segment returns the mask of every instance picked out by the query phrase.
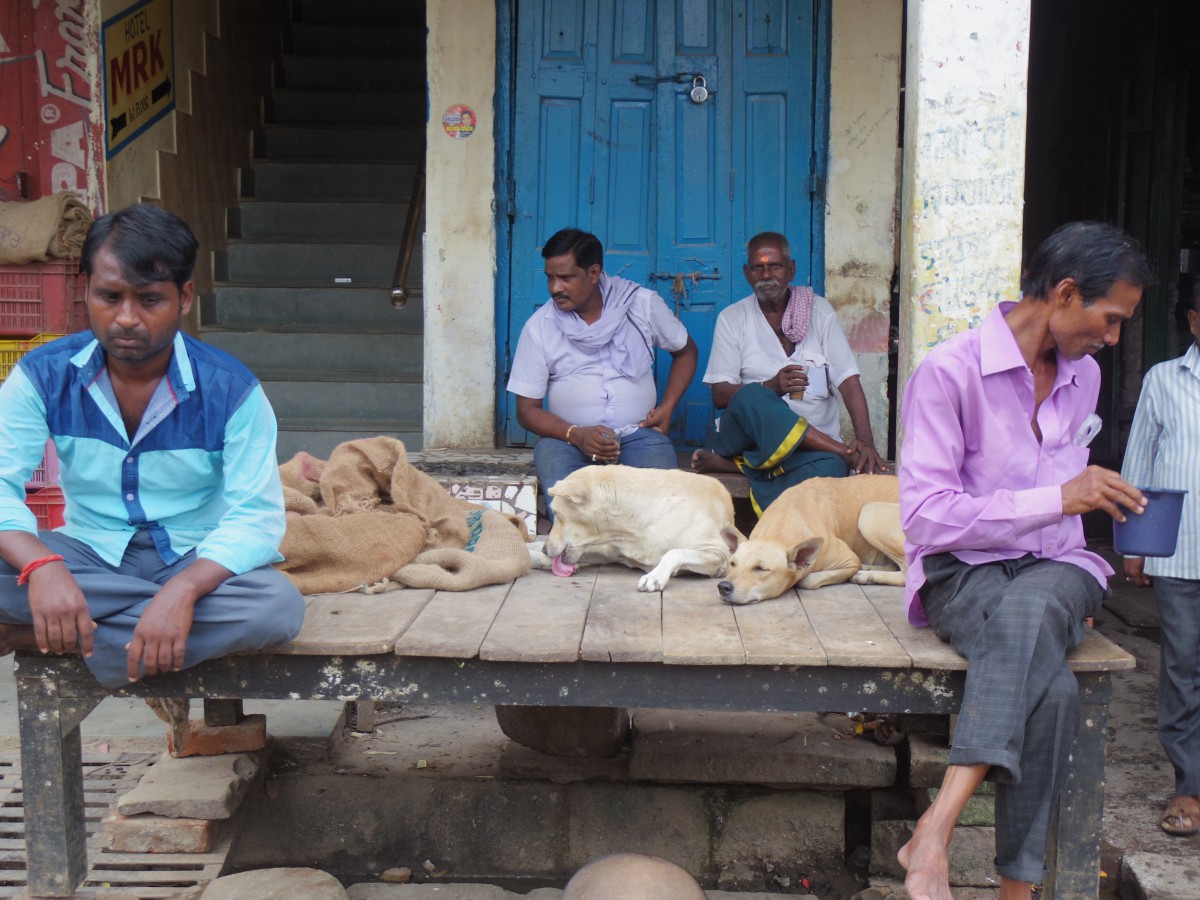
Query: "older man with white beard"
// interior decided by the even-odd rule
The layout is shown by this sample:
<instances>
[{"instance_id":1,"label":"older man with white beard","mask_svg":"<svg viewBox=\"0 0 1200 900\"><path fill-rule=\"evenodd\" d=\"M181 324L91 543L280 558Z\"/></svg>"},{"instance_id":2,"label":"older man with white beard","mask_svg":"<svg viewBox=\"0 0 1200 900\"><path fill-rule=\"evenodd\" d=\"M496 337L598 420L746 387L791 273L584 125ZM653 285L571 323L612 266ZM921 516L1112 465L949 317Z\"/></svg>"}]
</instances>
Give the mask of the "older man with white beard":
<instances>
[{"instance_id":1,"label":"older man with white beard","mask_svg":"<svg viewBox=\"0 0 1200 900\"><path fill-rule=\"evenodd\" d=\"M785 236L767 231L750 240L744 274L754 293L723 311L718 318L709 362L703 381L711 386L714 406L722 411L708 448L695 451L692 467L696 472L741 471L749 478L753 506L758 514L785 490L813 476L840 477L850 473L883 473L887 470L876 449L858 366L831 304L806 286L791 286L797 268ZM842 443L835 386L845 402L856 436L850 443Z\"/></svg>"}]
</instances>

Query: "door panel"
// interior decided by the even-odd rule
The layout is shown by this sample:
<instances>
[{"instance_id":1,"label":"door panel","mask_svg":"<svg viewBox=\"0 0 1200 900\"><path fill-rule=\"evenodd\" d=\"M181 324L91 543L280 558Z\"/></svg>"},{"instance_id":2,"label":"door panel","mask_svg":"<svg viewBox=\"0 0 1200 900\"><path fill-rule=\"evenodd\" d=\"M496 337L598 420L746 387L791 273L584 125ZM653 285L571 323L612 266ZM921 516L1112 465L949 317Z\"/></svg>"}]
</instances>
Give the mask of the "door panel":
<instances>
[{"instance_id":1,"label":"door panel","mask_svg":"<svg viewBox=\"0 0 1200 900\"><path fill-rule=\"evenodd\" d=\"M605 270L655 288L680 317L701 350L699 370L672 422L672 437L681 448L702 443L711 416L710 391L701 381L718 312L748 292L741 270L745 240L760 230L783 230L792 241L800 279L812 273L810 170L813 148L813 0L535 0L518 4L512 160L514 191L506 372L525 320L547 299L540 247L559 228L574 226L595 232L605 245ZM531 444L533 439L516 422L513 398L507 394L506 439L510 445ZM695 75L703 77L710 96L701 103L690 97ZM660 391L664 388L671 358L660 351L656 367Z\"/></svg>"}]
</instances>

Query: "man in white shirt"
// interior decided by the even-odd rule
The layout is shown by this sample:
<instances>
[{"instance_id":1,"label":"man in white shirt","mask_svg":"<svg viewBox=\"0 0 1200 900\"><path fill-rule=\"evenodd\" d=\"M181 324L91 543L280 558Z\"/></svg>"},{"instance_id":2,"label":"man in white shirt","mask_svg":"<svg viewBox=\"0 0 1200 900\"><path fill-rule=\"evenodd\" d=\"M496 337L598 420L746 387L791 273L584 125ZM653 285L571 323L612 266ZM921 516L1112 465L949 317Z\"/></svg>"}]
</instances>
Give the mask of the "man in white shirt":
<instances>
[{"instance_id":1,"label":"man in white shirt","mask_svg":"<svg viewBox=\"0 0 1200 900\"><path fill-rule=\"evenodd\" d=\"M535 464L543 492L573 471L592 464L615 463L646 468L677 468L676 452L667 434L673 412L696 371L698 349L682 324L657 293L603 271L603 247L596 236L578 229L563 229L551 237L542 249L551 302L543 305L523 326L506 389L516 395L517 422L541 438L535 446ZM667 384L659 404L653 368L655 347L661 347L672 355Z\"/></svg>"},{"instance_id":2,"label":"man in white shirt","mask_svg":"<svg viewBox=\"0 0 1200 900\"><path fill-rule=\"evenodd\" d=\"M719 316L704 382L711 385L714 406L722 411L710 449L699 449L692 457L695 472L742 471L750 480L753 506L758 514L784 490L811 477L887 471L876 449L857 363L831 305L807 287L791 286L797 268L786 237L774 232L763 232L750 240L744 273L754 293L723 311ZM846 403L856 438L847 444L841 441L838 403L832 388L835 384Z\"/></svg>"}]
</instances>

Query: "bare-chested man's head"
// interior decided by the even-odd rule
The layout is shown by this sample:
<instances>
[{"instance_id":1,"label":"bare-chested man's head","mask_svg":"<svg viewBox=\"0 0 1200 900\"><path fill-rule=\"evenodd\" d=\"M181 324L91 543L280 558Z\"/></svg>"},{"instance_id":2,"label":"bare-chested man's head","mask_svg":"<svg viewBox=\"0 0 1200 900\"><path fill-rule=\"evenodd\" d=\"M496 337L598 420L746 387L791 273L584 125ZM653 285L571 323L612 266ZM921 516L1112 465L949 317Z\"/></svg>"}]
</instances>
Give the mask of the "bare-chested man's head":
<instances>
[{"instance_id":1,"label":"bare-chested man's head","mask_svg":"<svg viewBox=\"0 0 1200 900\"><path fill-rule=\"evenodd\" d=\"M619 853L591 861L576 872L564 889L562 900L706 900L706 895L695 879L683 868L663 858L635 853Z\"/></svg>"}]
</instances>

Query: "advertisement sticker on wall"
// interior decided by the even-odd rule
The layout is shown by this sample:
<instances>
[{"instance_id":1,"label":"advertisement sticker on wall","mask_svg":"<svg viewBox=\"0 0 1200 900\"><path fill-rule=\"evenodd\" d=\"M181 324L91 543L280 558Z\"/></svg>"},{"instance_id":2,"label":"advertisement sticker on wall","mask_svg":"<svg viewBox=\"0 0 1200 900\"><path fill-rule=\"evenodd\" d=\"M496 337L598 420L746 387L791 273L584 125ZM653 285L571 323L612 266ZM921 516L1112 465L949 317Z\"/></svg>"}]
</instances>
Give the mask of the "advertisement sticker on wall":
<instances>
[{"instance_id":1,"label":"advertisement sticker on wall","mask_svg":"<svg viewBox=\"0 0 1200 900\"><path fill-rule=\"evenodd\" d=\"M145 0L103 23L101 31L105 120L106 158L110 159L123 147L174 108L175 98L173 59L173 25L171 0Z\"/></svg>"},{"instance_id":2,"label":"advertisement sticker on wall","mask_svg":"<svg viewBox=\"0 0 1200 900\"><path fill-rule=\"evenodd\" d=\"M471 136L476 127L477 121L476 115L470 107L463 105L454 105L447 108L442 118L443 127L448 136L453 139L465 139Z\"/></svg>"}]
</instances>

